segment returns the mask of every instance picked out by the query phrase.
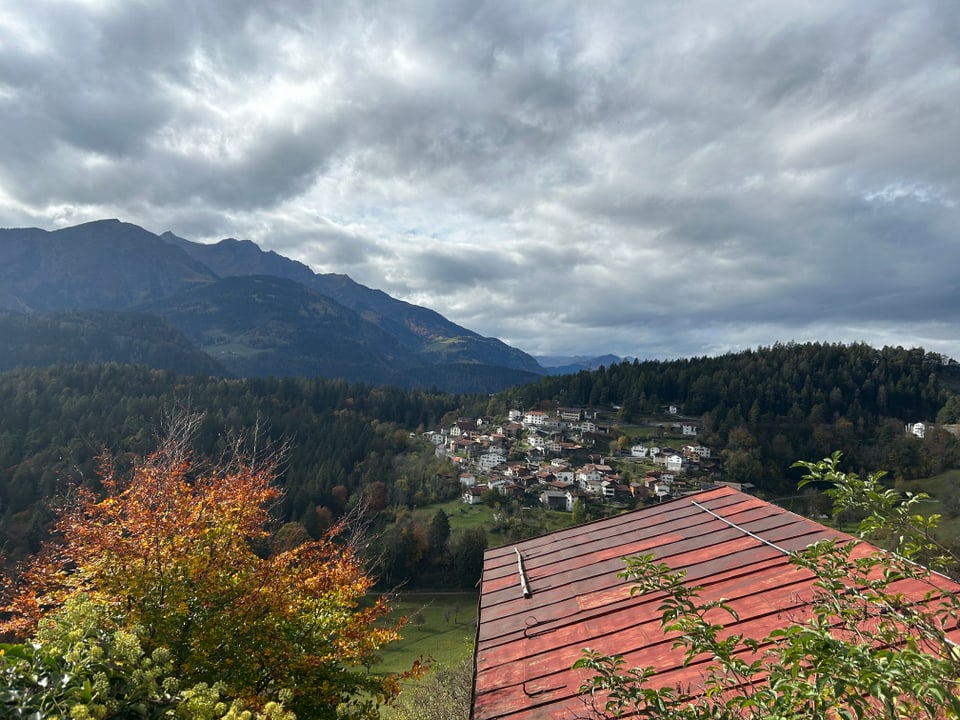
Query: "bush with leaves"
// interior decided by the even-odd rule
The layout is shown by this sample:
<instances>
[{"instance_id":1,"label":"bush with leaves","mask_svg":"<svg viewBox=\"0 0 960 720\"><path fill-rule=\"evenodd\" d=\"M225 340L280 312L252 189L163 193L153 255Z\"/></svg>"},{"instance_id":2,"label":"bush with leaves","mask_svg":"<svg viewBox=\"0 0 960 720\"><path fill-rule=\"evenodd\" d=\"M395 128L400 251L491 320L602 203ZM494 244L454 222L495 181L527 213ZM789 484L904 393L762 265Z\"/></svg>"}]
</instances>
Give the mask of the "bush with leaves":
<instances>
[{"instance_id":1,"label":"bush with leaves","mask_svg":"<svg viewBox=\"0 0 960 720\"><path fill-rule=\"evenodd\" d=\"M593 673L582 689L599 715L698 720L791 719L960 718L960 649L955 642L960 606L957 596L943 590L945 578L936 579L916 558L938 567L949 560L931 536L937 520L918 511L923 495L903 497L882 485L880 472L864 478L838 470L839 453L817 463L797 463L808 471L802 483L829 483L836 511L855 510L862 516L859 534L889 543L891 553L856 541L824 540L792 555L792 562L813 574L813 592L805 616L758 639L726 631L724 621L737 622L737 612L723 600L704 600L701 587L689 586L684 575L648 555L630 559L624 576L636 582L633 593L663 593L661 627L666 635L674 635L684 663L709 658L701 688L660 687L654 667L626 668L622 657L601 655L587 649L575 666ZM899 583L927 586L927 596L909 601L896 589Z\"/></svg>"},{"instance_id":2,"label":"bush with leaves","mask_svg":"<svg viewBox=\"0 0 960 720\"><path fill-rule=\"evenodd\" d=\"M377 661L379 648L398 637L396 624L381 624L388 609L383 600L367 602L365 596L372 583L341 525L320 539L267 554L271 507L280 495L274 483L277 456L254 460L241 455L210 468L198 463L185 450L191 424L188 420L152 455L135 465L130 476L117 476L105 461L102 475L103 497L81 487L62 510L57 525L58 542L52 543L16 577L4 611L9 615L0 629L26 637L73 598L83 595L107 610L108 632L135 631L146 656L167 651L173 675L189 686L205 682L257 711L281 701L301 718L375 717L380 704L391 701L399 691L399 677L370 674L366 669Z\"/></svg>"},{"instance_id":3,"label":"bush with leaves","mask_svg":"<svg viewBox=\"0 0 960 720\"><path fill-rule=\"evenodd\" d=\"M452 665L436 665L415 684L411 684L402 693L393 714L396 720L468 720L470 713L473 678L473 656L471 652Z\"/></svg>"},{"instance_id":4,"label":"bush with leaves","mask_svg":"<svg viewBox=\"0 0 960 720\"><path fill-rule=\"evenodd\" d=\"M261 714L244 710L241 702L227 697L222 686L212 686L202 683L184 689L174 674L170 652L164 648L156 648L148 657L141 644L142 628L107 630L110 624L105 607L96 605L87 596L79 596L68 601L62 609L43 620L34 637L28 644L0 645L0 716L29 718L68 717L80 720L99 718L120 718L204 720L291 720L294 716L276 702L266 704Z\"/></svg>"}]
</instances>

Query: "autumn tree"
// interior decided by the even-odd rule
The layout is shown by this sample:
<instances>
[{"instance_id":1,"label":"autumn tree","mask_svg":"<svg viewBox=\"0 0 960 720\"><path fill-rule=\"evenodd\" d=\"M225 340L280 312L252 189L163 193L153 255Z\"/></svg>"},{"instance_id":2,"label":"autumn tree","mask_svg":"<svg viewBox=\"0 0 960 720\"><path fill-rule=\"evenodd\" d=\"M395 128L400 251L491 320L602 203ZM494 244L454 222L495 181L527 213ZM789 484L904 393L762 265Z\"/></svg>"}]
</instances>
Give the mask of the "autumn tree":
<instances>
[{"instance_id":1,"label":"autumn tree","mask_svg":"<svg viewBox=\"0 0 960 720\"><path fill-rule=\"evenodd\" d=\"M144 628L140 638L146 655L162 647L169 652L174 675L188 682L215 684L256 709L283 696L299 718L375 717L379 703L391 701L398 692L398 677L371 675L365 668L376 662L379 648L398 637L396 626L380 625L388 609L382 599L368 603L364 597L372 584L342 522L321 537L269 553L270 510L280 495L275 483L278 454L237 453L210 467L196 461L186 449L197 418L181 419L154 453L135 464L128 474L117 473L106 458L101 464L102 496L79 486L61 510L56 526L56 538L13 579L5 606L6 618L0 629L27 637L47 617L81 594L110 609L105 617L114 629Z\"/></svg>"}]
</instances>

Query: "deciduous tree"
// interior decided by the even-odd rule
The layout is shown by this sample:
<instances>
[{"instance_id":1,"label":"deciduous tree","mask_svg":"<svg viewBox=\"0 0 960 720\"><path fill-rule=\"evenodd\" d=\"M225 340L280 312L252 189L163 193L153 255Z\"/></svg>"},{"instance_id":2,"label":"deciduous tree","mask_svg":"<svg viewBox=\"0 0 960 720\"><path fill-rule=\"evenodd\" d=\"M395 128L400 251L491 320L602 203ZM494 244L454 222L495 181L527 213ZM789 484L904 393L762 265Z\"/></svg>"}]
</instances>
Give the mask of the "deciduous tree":
<instances>
[{"instance_id":1,"label":"deciduous tree","mask_svg":"<svg viewBox=\"0 0 960 720\"><path fill-rule=\"evenodd\" d=\"M118 475L106 460L102 464L102 496L80 487L62 510L56 527L58 539L25 567L13 584L2 629L26 635L34 630L40 620L82 593L110 609L108 616L117 629L141 627L144 653L167 648L176 675L188 682L220 683L233 696L256 708L288 692L289 706L302 718L366 717L376 715L378 703L389 701L398 693L398 677L373 675L361 669L376 661L379 648L398 637L396 627L379 624L388 610L383 600L368 602L364 598L372 583L350 543L342 540L347 529L342 523L319 538L268 555L256 551L268 547L270 508L280 494L274 482L278 458L238 455L209 468L194 460L185 449L191 427L181 426L164 441L158 451L136 464L128 475Z\"/></svg>"},{"instance_id":2,"label":"deciduous tree","mask_svg":"<svg viewBox=\"0 0 960 720\"><path fill-rule=\"evenodd\" d=\"M98 605L85 595L68 600L64 607L42 620L35 636L26 644L0 646L0 717L45 718L69 717L75 720L106 718L136 718L143 720L296 720L279 702L266 702L260 712L244 710L242 702L227 696L222 685L196 684L185 687L175 674L169 650L159 647L147 656L141 645L142 629L109 629L108 608Z\"/></svg>"}]
</instances>

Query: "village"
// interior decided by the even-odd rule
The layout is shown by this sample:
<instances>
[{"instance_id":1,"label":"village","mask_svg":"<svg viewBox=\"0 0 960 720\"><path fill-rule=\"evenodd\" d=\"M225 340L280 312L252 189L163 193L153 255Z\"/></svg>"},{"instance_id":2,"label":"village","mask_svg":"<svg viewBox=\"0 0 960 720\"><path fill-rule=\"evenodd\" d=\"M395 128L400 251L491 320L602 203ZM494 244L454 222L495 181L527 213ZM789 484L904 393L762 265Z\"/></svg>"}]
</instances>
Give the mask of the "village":
<instances>
[{"instance_id":1,"label":"village","mask_svg":"<svg viewBox=\"0 0 960 720\"><path fill-rule=\"evenodd\" d=\"M658 501L722 484L748 491L753 488L721 480L719 454L698 442L700 427L694 420L679 417L677 406L666 406L664 420L652 421L640 429L634 442L599 409L559 407L552 410L511 410L501 423L487 418L461 419L442 429L424 434L436 447L436 454L458 465L463 504L473 505L509 497L552 510L573 512L578 502L588 505L603 505L610 511Z\"/></svg>"}]
</instances>

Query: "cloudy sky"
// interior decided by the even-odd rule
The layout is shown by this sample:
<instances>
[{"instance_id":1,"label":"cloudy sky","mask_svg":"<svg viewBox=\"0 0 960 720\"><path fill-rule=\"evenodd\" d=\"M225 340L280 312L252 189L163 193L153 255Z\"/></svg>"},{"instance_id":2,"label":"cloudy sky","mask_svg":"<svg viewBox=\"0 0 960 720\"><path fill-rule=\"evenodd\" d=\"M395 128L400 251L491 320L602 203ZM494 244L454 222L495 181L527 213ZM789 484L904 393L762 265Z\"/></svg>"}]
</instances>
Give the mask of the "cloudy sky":
<instances>
[{"instance_id":1,"label":"cloudy sky","mask_svg":"<svg viewBox=\"0 0 960 720\"><path fill-rule=\"evenodd\" d=\"M615 354L659 358L711 354L793 340L855 341L926 348L960 358L960 7L956 0L753 0L566 2L239 0L5 0L0 7L0 226L55 228L109 216L206 243L229 237L249 239L325 272L340 272L535 354Z\"/></svg>"}]
</instances>

